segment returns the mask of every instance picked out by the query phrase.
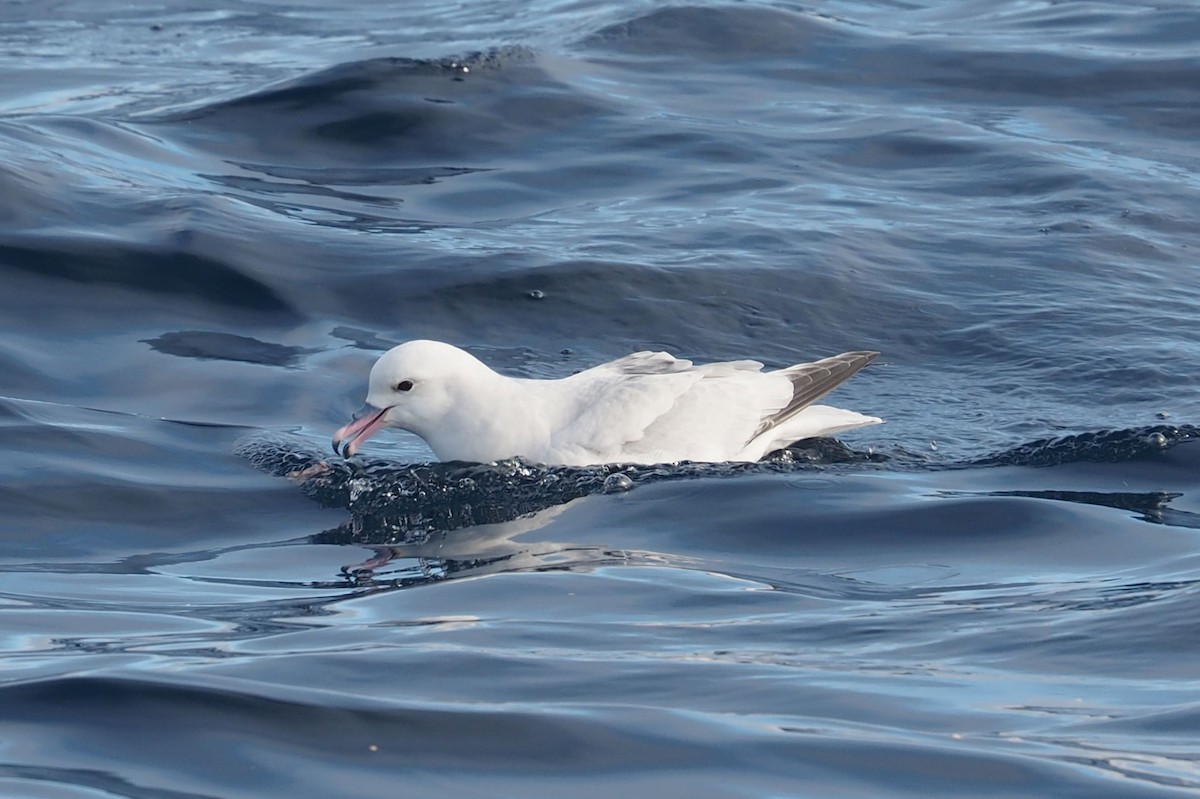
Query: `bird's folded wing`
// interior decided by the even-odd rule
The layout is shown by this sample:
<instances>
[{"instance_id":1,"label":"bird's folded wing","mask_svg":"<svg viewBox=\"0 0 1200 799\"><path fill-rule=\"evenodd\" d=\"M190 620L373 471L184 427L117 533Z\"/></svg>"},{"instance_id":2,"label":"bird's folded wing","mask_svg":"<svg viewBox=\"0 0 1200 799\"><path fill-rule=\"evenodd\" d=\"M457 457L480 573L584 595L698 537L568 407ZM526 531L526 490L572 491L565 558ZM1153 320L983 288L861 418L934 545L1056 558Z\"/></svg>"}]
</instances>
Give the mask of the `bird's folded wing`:
<instances>
[{"instance_id":1,"label":"bird's folded wing","mask_svg":"<svg viewBox=\"0 0 1200 799\"><path fill-rule=\"evenodd\" d=\"M700 370L685 367L685 371L632 372L621 375L596 375L583 386L572 421L554 434L553 449L564 454L584 454L598 462L617 462L640 450L637 443L645 437L647 430L658 420L672 411L680 400L704 376ZM659 360L659 366L669 366L667 362Z\"/></svg>"}]
</instances>

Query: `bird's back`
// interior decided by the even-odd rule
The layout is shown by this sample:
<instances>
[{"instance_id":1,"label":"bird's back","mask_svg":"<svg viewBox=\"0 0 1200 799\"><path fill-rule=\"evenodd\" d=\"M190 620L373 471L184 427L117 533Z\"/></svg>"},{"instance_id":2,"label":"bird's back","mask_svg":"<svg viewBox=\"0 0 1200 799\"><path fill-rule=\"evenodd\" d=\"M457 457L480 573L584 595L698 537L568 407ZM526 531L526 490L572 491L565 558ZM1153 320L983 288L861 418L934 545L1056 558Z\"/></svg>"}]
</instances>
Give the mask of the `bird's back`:
<instances>
[{"instance_id":1,"label":"bird's back","mask_svg":"<svg viewBox=\"0 0 1200 799\"><path fill-rule=\"evenodd\" d=\"M593 463L756 460L770 451L805 437L879 422L876 418L826 407L808 414L808 419L798 419L810 405L869 363L877 353L849 353L772 372L761 372L762 364L751 360L698 365L663 353L644 352L599 366L558 382L574 399L562 425L556 427L545 454L556 462L581 465ZM793 430L803 433L790 439Z\"/></svg>"}]
</instances>

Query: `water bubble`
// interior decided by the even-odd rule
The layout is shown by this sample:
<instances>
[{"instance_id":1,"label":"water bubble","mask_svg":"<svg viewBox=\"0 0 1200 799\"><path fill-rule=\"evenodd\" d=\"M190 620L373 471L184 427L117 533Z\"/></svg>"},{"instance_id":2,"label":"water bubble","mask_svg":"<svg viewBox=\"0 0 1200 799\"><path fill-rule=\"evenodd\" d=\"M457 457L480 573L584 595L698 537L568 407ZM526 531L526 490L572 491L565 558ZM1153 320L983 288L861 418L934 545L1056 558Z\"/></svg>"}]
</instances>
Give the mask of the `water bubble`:
<instances>
[{"instance_id":1,"label":"water bubble","mask_svg":"<svg viewBox=\"0 0 1200 799\"><path fill-rule=\"evenodd\" d=\"M1146 442L1152 446L1164 448L1168 445L1168 441L1165 435L1159 432L1155 432L1147 436Z\"/></svg>"},{"instance_id":2,"label":"water bubble","mask_svg":"<svg viewBox=\"0 0 1200 799\"><path fill-rule=\"evenodd\" d=\"M935 452L938 451L938 445L936 441L937 440L931 440L930 445L930 449Z\"/></svg>"},{"instance_id":3,"label":"water bubble","mask_svg":"<svg viewBox=\"0 0 1200 799\"><path fill-rule=\"evenodd\" d=\"M634 484L631 478L624 474L620 473L613 473L606 478L603 485L603 491L606 493L616 493L631 490Z\"/></svg>"},{"instance_id":4,"label":"water bubble","mask_svg":"<svg viewBox=\"0 0 1200 799\"><path fill-rule=\"evenodd\" d=\"M530 299L537 300L542 300L545 296L544 292L538 289L534 289L527 292L526 296Z\"/></svg>"}]
</instances>

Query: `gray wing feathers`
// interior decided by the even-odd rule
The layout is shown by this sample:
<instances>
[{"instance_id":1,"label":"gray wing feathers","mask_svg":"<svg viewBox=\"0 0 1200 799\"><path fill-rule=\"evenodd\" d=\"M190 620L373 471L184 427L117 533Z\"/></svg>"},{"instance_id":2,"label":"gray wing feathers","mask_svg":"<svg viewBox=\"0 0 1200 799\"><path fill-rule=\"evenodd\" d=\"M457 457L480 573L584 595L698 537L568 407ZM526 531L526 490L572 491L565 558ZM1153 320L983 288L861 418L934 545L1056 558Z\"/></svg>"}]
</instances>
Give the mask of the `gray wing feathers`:
<instances>
[{"instance_id":1,"label":"gray wing feathers","mask_svg":"<svg viewBox=\"0 0 1200 799\"><path fill-rule=\"evenodd\" d=\"M790 401L776 413L764 419L750 440L785 421L830 392L855 374L877 357L880 353L871 351L847 352L816 361L787 368L775 373L787 376L793 385L793 395Z\"/></svg>"}]
</instances>

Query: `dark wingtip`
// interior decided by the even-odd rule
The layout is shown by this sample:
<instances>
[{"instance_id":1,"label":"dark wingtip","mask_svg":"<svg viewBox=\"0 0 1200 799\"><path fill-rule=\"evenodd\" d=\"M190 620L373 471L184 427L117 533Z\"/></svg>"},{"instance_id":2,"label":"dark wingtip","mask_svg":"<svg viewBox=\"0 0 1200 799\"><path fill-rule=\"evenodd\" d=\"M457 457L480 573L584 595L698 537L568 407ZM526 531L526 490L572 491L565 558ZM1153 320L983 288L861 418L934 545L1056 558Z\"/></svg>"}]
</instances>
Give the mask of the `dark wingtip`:
<instances>
[{"instance_id":1,"label":"dark wingtip","mask_svg":"<svg viewBox=\"0 0 1200 799\"><path fill-rule=\"evenodd\" d=\"M756 431L755 436L781 423L804 408L820 399L858 372L881 354L876 351L853 351L822 359L813 363L801 364L780 371L792 381L794 393L790 402L777 413L763 420Z\"/></svg>"}]
</instances>

